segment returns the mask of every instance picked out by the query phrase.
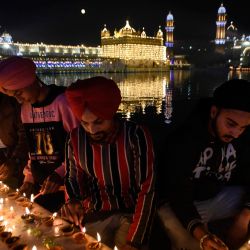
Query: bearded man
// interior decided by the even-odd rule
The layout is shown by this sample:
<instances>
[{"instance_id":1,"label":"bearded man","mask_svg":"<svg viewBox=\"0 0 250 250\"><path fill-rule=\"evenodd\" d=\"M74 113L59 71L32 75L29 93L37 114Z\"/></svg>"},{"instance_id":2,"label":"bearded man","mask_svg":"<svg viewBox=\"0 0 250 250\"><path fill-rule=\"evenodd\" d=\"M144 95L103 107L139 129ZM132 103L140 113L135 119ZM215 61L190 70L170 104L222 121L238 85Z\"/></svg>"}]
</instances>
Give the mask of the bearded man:
<instances>
[{"instance_id":1,"label":"bearded man","mask_svg":"<svg viewBox=\"0 0 250 250\"><path fill-rule=\"evenodd\" d=\"M225 82L214 90L213 97L205 102L201 102L186 122L169 137L164 148L164 158L159 169L160 192L162 203L158 211L161 220L172 243L172 249L203 249L207 250L218 249L224 250L228 248L236 249L247 239L250 216L250 197L248 192L250 183L249 146L250 141L247 135L247 131L250 124L250 84L247 80L234 79ZM210 225L216 221L220 222L221 230L214 230Z\"/></svg>"}]
</instances>

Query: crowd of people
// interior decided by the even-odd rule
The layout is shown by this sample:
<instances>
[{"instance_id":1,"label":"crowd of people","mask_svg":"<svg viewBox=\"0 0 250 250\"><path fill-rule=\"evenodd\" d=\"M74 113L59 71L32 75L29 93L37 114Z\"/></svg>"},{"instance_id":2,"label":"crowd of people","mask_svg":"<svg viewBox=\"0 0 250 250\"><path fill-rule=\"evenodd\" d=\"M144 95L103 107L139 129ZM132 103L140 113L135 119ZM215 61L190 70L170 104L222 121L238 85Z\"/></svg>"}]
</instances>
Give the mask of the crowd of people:
<instances>
[{"instance_id":1,"label":"crowd of people","mask_svg":"<svg viewBox=\"0 0 250 250\"><path fill-rule=\"evenodd\" d=\"M182 124L171 131L160 147L155 145L150 130L143 124L122 119L117 113L122 98L119 88L113 80L99 76L77 81L66 88L43 83L36 74L36 65L31 59L15 56L0 61L0 180L28 195L35 194L35 202L52 212L58 211L60 216L81 228L85 226L89 234L95 236L98 231L102 236L102 241L111 248L116 245L119 250L144 250L149 249L148 241L152 232L152 226L157 219L161 223L157 226L163 228L170 242L169 249L206 250L217 250L237 249L246 241L249 235L250 209L250 153L250 81L239 79L228 80L215 89L212 97L202 100Z\"/></svg>"}]
</instances>

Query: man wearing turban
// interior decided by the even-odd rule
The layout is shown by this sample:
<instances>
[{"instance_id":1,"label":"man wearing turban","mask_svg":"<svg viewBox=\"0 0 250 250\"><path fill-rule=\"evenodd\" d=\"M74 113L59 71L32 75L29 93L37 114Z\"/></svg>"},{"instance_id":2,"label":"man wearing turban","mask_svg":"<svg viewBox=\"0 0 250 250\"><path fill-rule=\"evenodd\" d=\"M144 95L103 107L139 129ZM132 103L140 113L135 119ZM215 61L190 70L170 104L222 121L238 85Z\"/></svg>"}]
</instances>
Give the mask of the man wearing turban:
<instances>
[{"instance_id":1,"label":"man wearing turban","mask_svg":"<svg viewBox=\"0 0 250 250\"><path fill-rule=\"evenodd\" d=\"M31 59L15 56L0 61L0 90L6 94L15 97L21 105L21 119L26 132L26 136L29 146L29 151L30 159L24 170L24 181L20 189L21 193L26 192L27 196L33 191L41 193L40 197L35 201L50 210L57 210L64 201L64 192L57 192L59 188L63 183L64 171L64 147L67 133L78 124L74 116L67 103L64 93L65 88L54 85L45 85L36 75L36 65Z\"/></svg>"},{"instance_id":2,"label":"man wearing turban","mask_svg":"<svg viewBox=\"0 0 250 250\"><path fill-rule=\"evenodd\" d=\"M154 209L155 194L154 189L154 155L151 137L147 129L137 124L119 119L116 114L121 100L120 90L114 81L103 77L95 77L83 80L79 80L68 88L66 92L66 97L73 112L82 125L71 131L67 145L66 160L66 176L65 183L68 201L61 209L61 215L81 227L85 225L88 233L95 237L97 232L102 236L102 242L113 248L115 244L120 250L130 250L141 249L149 231Z\"/></svg>"},{"instance_id":3,"label":"man wearing turban","mask_svg":"<svg viewBox=\"0 0 250 250\"><path fill-rule=\"evenodd\" d=\"M160 193L162 201L167 202L159 208L158 213L172 244L172 249L214 250L238 249L249 236L250 208L250 197L249 193L250 177L249 147L250 103L250 81L235 79L225 82L214 90L213 97L202 101L184 124L169 136L163 151L165 161L159 169Z\"/></svg>"}]
</instances>

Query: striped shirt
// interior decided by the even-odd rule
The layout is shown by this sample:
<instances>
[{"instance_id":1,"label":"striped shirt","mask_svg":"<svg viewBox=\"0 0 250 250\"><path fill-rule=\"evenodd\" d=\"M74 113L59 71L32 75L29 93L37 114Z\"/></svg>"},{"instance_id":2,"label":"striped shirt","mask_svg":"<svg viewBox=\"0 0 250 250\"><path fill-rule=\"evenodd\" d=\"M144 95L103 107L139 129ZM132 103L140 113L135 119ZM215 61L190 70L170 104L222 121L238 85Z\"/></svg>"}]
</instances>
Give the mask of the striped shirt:
<instances>
[{"instance_id":1,"label":"striped shirt","mask_svg":"<svg viewBox=\"0 0 250 250\"><path fill-rule=\"evenodd\" d=\"M80 199L85 209L90 209L96 211L104 211L133 212L133 219L127 237L127 241L135 245L141 245L150 228L155 207L155 196L154 155L152 141L151 137L147 129L132 122L125 121L121 121L119 131L116 137L112 143L97 144L91 142L84 130L81 126L71 131L67 144L66 157L66 178L65 183L67 195L70 199Z\"/></svg>"}]
</instances>

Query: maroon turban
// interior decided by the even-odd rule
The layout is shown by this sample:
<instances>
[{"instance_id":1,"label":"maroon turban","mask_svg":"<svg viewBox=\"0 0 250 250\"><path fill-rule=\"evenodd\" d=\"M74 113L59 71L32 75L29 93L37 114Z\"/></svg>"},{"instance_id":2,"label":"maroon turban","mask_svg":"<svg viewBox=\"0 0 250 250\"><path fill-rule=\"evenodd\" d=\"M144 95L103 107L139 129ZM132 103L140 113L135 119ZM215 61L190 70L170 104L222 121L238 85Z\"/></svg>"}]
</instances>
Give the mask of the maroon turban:
<instances>
[{"instance_id":1,"label":"maroon turban","mask_svg":"<svg viewBox=\"0 0 250 250\"><path fill-rule=\"evenodd\" d=\"M36 66L34 62L30 59L16 56L12 56L0 62L0 87L2 87L9 90L15 90L24 88L30 85L35 82L36 76Z\"/></svg>"},{"instance_id":2,"label":"maroon turban","mask_svg":"<svg viewBox=\"0 0 250 250\"><path fill-rule=\"evenodd\" d=\"M87 108L94 114L98 117L102 119L108 120L112 119L114 115L118 109L119 105L121 102L121 94L119 89L117 85L113 80L98 76L99 77L95 77L83 80L78 80L69 87L66 91L66 97L71 108L75 116L80 120L83 113L86 108Z\"/></svg>"}]
</instances>

